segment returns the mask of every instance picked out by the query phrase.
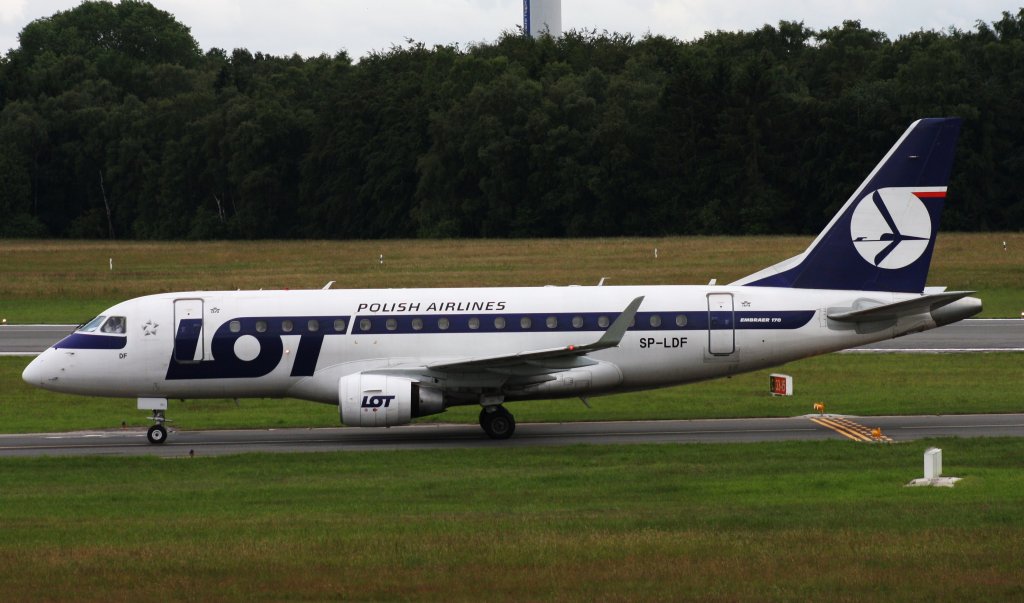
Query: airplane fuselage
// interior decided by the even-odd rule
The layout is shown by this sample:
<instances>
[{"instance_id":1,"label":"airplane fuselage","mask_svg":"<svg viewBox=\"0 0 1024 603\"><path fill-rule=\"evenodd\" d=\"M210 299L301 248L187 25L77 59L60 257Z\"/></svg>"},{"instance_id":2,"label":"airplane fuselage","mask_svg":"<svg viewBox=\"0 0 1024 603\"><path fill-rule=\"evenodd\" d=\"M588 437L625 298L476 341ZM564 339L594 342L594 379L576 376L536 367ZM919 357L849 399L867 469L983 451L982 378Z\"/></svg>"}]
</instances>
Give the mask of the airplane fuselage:
<instances>
[{"instance_id":1,"label":"airplane fuselage","mask_svg":"<svg viewBox=\"0 0 1024 603\"><path fill-rule=\"evenodd\" d=\"M639 286L635 287L578 287L199 292L152 295L127 301L108 309L103 315L124 317L124 333L75 333L44 353L37 363L41 387L63 392L106 396L179 398L290 397L338 405L338 380L344 376L367 371L390 371L432 381L434 386L452 396L448 404L477 403L477 392L501 394L505 401L612 393L687 383L755 370L800 358L861 345L948 323L925 312L863 329L827 319L827 312L869 303L883 305L920 296L909 294L730 286ZM515 355L519 351L586 344L601 335L629 302L640 295L645 299L618 347L590 353L588 363L567 362L556 371L572 377L572 383L531 382L526 371L469 370L433 375L432 364L489 356Z\"/></svg>"}]
</instances>

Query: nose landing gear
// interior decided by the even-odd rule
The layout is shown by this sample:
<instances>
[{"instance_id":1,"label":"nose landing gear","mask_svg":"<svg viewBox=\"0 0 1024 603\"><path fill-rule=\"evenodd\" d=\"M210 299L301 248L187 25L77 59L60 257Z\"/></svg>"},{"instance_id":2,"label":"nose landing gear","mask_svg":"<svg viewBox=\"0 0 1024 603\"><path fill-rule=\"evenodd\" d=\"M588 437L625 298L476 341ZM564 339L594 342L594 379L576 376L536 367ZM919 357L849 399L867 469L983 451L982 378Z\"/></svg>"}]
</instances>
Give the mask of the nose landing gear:
<instances>
[{"instance_id":1,"label":"nose landing gear","mask_svg":"<svg viewBox=\"0 0 1024 603\"><path fill-rule=\"evenodd\" d=\"M167 408L167 400L164 398L138 398L138 409L143 410L149 410L153 411L153 415L148 419L155 421L155 425L151 426L147 432L147 439L152 444L164 444L168 435L168 431L164 425L168 420L165 416L165 412Z\"/></svg>"},{"instance_id":2,"label":"nose landing gear","mask_svg":"<svg viewBox=\"0 0 1024 603\"><path fill-rule=\"evenodd\" d=\"M152 444L164 444L169 433L163 423L167 420L164 415L164 411L159 410L155 410L154 415L149 419L156 421L156 424L150 427L147 432L147 439Z\"/></svg>"}]
</instances>

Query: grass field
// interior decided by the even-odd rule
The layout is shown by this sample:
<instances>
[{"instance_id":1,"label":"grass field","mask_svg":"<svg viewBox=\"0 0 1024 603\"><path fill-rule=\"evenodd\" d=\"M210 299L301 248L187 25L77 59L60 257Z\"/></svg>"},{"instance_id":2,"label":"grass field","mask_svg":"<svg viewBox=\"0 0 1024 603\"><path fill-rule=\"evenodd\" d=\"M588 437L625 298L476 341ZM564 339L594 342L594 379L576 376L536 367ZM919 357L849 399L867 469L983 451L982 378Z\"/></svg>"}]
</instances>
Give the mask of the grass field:
<instances>
[{"instance_id":1,"label":"grass field","mask_svg":"<svg viewBox=\"0 0 1024 603\"><path fill-rule=\"evenodd\" d=\"M371 288L596 284L603 276L613 285L652 284L704 284L713 278L724 284L801 252L813 237L681 237L677 238L626 239L403 241L330 241L181 243L159 242L0 241L0 316L12 323L82 323L112 304L132 297L170 291L277 288L318 288L333 279L339 288ZM955 289L979 290L987 317L1017 317L1024 308L1024 233L942 234L938 240L929 282Z\"/></svg>"},{"instance_id":2,"label":"grass field","mask_svg":"<svg viewBox=\"0 0 1024 603\"><path fill-rule=\"evenodd\" d=\"M796 396L782 398L767 395L767 370L720 380L646 392L591 398L589 410L577 399L512 403L507 406L520 422L717 418L802 415L812 411L813 402L824 401L829 412L858 415L925 414L952 414L998 412L1024 412L1022 354L885 355L827 355L789 364L780 369L794 376ZM19 377L29 358L0 358L0 432L19 433L119 427L122 422L134 427L149 426L145 412L136 410L135 401L62 395L27 386ZM237 405L229 400L199 400L182 402L171 400L168 416L176 420L172 426L183 429L308 427L338 426L337 407L294 400L243 400ZM420 421L476 423L479 407L461 407Z\"/></svg>"},{"instance_id":3,"label":"grass field","mask_svg":"<svg viewBox=\"0 0 1024 603\"><path fill-rule=\"evenodd\" d=\"M901 601L1024 600L1021 561L1024 439L944 439L892 445L869 445L843 441L718 445L648 445L295 454L179 459L89 457L0 459L0 600L397 600L518 601L524 600ZM84 321L118 300L160 291L247 288L311 288L336 279L339 287L479 286L595 283L603 276L612 284L727 282L801 251L811 237L560 240L160 244L0 241L0 315L13 323ZM1018 353L953 355L829 355L781 367L796 378L794 398L767 396L767 371L683 387L591 399L592 410L575 400L510 404L519 422L800 415L822 400L831 412L853 415L1024 411L1024 377ZM1019 316L1024 288L1023 234L941 236L930 282L980 292L988 316ZM19 377L27 358L0 358L0 433L149 425L133 401L59 395L26 386ZM169 415L181 429L338 425L337 407L292 400L172 401ZM921 454L930 444L944 448L944 473L965 478L954 490L902 487L921 473ZM475 423L477 409L463 407L429 419Z\"/></svg>"},{"instance_id":4,"label":"grass field","mask_svg":"<svg viewBox=\"0 0 1024 603\"><path fill-rule=\"evenodd\" d=\"M148 458L0 459L0 586L4 600L318 600L591 601L676 600L749 601L1007 601L1024 599L1020 545L1024 537L1024 473L1020 469L1024 443L1019 439L946 439L902 445L864 445L851 442L799 442L746 445L660 445L263 455L167 460ZM921 472L921 454L929 444L943 447L946 473L965 478L955 489L902 487Z\"/></svg>"}]
</instances>

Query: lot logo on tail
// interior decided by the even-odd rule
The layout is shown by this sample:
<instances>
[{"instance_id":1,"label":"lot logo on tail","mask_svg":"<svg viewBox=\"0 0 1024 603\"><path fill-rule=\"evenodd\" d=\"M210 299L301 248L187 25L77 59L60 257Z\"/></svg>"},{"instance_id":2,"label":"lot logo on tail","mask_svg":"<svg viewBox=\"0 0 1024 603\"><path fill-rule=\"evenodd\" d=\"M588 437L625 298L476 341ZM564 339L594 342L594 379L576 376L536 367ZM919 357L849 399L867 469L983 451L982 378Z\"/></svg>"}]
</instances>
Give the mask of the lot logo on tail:
<instances>
[{"instance_id":1,"label":"lot logo on tail","mask_svg":"<svg viewBox=\"0 0 1024 603\"><path fill-rule=\"evenodd\" d=\"M928 210L910 188L883 188L863 197L854 211L850 222L851 238L858 253L871 265L884 269L899 269L910 265L925 253L932 235L932 225Z\"/></svg>"}]
</instances>

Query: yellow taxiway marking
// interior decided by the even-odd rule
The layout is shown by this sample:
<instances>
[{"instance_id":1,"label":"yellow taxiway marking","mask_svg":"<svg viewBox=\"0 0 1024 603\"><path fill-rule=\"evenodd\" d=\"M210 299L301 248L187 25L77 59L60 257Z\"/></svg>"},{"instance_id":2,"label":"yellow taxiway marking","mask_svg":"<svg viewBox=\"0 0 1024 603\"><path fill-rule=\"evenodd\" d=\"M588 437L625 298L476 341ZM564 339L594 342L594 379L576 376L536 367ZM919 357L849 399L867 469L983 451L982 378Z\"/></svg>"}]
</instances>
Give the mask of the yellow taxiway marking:
<instances>
[{"instance_id":1,"label":"yellow taxiway marking","mask_svg":"<svg viewBox=\"0 0 1024 603\"><path fill-rule=\"evenodd\" d=\"M894 440L886 436L882 435L878 437L874 437L871 429L856 422L849 419L838 417L821 417L819 418L811 418L811 421L836 432L854 441L875 442L883 442L890 443Z\"/></svg>"}]
</instances>

